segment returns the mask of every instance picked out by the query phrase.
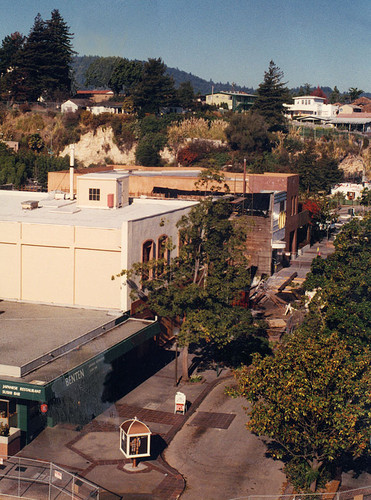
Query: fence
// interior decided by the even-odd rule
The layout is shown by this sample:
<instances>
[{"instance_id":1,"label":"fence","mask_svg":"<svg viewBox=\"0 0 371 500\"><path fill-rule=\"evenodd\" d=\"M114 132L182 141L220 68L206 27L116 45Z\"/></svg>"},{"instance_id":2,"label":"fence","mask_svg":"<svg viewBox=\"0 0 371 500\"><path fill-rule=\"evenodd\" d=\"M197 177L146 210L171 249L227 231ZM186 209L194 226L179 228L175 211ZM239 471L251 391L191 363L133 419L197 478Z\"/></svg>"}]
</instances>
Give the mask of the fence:
<instances>
[{"instance_id":1,"label":"fence","mask_svg":"<svg viewBox=\"0 0 371 500\"><path fill-rule=\"evenodd\" d=\"M118 500L123 498L77 475L67 471L53 463L46 462L14 456L10 457L0 457L0 498L15 497L33 500L65 500L73 499L78 500L92 499L103 500Z\"/></svg>"},{"instance_id":2,"label":"fence","mask_svg":"<svg viewBox=\"0 0 371 500\"><path fill-rule=\"evenodd\" d=\"M257 495L241 496L228 499L229 500L354 500L371 500L371 485L368 486L345 491L329 492L304 494L276 495Z\"/></svg>"}]
</instances>

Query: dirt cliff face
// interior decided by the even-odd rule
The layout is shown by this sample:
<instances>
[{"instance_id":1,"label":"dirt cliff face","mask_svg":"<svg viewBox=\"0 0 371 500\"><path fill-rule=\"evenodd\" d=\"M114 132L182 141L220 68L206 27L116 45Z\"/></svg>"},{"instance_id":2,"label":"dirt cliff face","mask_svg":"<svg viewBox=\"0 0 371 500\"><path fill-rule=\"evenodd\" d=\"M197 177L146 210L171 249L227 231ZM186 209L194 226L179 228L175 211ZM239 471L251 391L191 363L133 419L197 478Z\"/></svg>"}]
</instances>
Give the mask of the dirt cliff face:
<instances>
[{"instance_id":1,"label":"dirt cliff face","mask_svg":"<svg viewBox=\"0 0 371 500\"><path fill-rule=\"evenodd\" d=\"M135 158L136 144L131 148L125 151L121 151L114 142L114 135L111 127L99 127L98 129L83 134L80 139L75 145L75 157L81 166L87 167L92 164L110 164L130 166L135 164ZM165 163L171 163L174 159L174 155L167 147L160 153ZM60 156L64 156L70 154L70 147L68 144L60 154Z\"/></svg>"},{"instance_id":2,"label":"dirt cliff face","mask_svg":"<svg viewBox=\"0 0 371 500\"><path fill-rule=\"evenodd\" d=\"M80 164L86 167L92 164L110 164L135 165L135 145L126 152L121 151L114 142L113 130L109 127L100 127L95 131L91 131L81 136L80 140L75 145L75 158L78 160ZM67 146L60 154L60 156L68 155L71 147Z\"/></svg>"},{"instance_id":3,"label":"dirt cliff face","mask_svg":"<svg viewBox=\"0 0 371 500\"><path fill-rule=\"evenodd\" d=\"M365 169L365 175L369 177L371 169L370 168L369 153L368 155L366 150L366 154L360 155L349 154L338 166L344 171L345 178L355 177L362 177L364 171Z\"/></svg>"}]
</instances>

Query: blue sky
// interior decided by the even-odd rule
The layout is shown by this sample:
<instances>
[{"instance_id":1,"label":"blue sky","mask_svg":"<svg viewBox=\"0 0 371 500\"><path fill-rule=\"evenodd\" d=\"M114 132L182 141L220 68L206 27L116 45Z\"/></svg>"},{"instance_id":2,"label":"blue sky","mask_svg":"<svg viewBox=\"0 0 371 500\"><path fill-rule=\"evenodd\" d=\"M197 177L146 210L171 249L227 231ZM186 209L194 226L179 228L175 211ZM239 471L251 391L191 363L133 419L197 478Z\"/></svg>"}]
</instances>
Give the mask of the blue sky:
<instances>
[{"instance_id":1,"label":"blue sky","mask_svg":"<svg viewBox=\"0 0 371 500\"><path fill-rule=\"evenodd\" d=\"M345 91L351 86L371 92L371 0L132 0L0 0L0 39L17 30L27 36L39 11L46 20L54 8L58 8L74 34L73 46L80 55L113 55L143 60L153 57L161 57L168 66L178 68L208 80L231 82L256 88L261 81L271 59L282 69L289 87L295 87L308 82L312 85L332 86L337 85L340 91Z\"/></svg>"}]
</instances>

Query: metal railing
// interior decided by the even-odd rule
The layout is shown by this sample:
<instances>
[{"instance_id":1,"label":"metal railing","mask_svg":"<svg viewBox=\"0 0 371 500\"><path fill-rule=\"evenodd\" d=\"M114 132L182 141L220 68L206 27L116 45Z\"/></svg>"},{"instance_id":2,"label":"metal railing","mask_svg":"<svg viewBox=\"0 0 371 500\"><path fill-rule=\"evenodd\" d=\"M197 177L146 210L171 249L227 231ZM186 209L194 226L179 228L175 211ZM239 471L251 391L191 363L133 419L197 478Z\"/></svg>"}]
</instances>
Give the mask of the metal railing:
<instances>
[{"instance_id":1,"label":"metal railing","mask_svg":"<svg viewBox=\"0 0 371 500\"><path fill-rule=\"evenodd\" d=\"M122 498L121 496L111 492L83 478L60 467L54 463L14 456L0 456L0 498L7 497L35 500L66 500L73 499L78 500L97 499L118 500Z\"/></svg>"}]
</instances>

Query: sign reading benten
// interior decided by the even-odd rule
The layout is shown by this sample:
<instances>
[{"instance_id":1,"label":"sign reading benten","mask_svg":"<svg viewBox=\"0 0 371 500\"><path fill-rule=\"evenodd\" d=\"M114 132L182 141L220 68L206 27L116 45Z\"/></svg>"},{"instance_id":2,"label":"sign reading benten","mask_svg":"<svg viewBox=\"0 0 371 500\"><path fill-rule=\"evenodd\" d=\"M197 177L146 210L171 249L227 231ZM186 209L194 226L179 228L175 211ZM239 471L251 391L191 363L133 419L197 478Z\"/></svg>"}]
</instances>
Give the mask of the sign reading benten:
<instances>
[{"instance_id":1,"label":"sign reading benten","mask_svg":"<svg viewBox=\"0 0 371 500\"><path fill-rule=\"evenodd\" d=\"M84 369L80 369L65 377L65 382L67 387L69 386L78 380L82 379L86 376L85 375Z\"/></svg>"}]
</instances>

